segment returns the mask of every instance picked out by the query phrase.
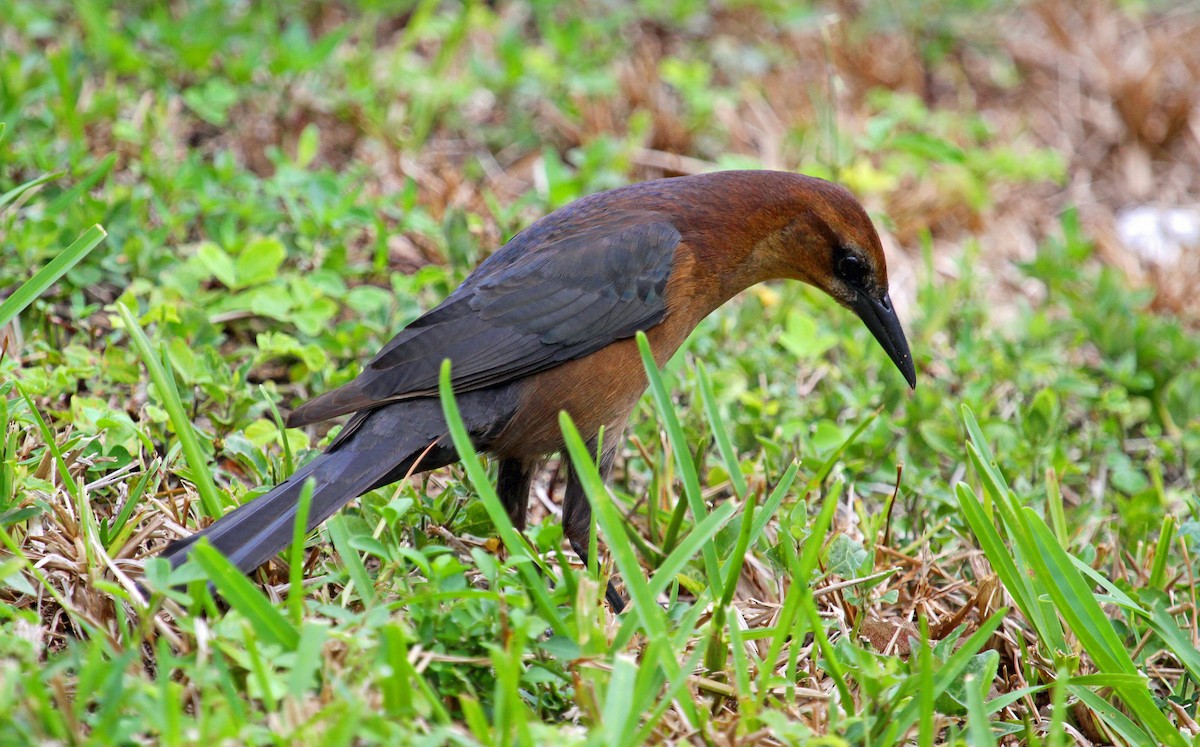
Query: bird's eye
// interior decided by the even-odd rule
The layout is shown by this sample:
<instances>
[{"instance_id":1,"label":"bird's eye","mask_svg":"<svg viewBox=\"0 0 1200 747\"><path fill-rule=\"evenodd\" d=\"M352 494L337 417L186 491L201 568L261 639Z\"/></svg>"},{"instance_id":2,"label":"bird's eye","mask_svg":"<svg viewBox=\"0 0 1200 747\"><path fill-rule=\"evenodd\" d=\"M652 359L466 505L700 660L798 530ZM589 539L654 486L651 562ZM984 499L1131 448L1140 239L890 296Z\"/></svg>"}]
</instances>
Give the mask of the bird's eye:
<instances>
[{"instance_id":1,"label":"bird's eye","mask_svg":"<svg viewBox=\"0 0 1200 747\"><path fill-rule=\"evenodd\" d=\"M848 254L838 260L836 266L836 272L839 278L852 286L861 287L864 283L867 273L867 269L864 263L856 255Z\"/></svg>"}]
</instances>

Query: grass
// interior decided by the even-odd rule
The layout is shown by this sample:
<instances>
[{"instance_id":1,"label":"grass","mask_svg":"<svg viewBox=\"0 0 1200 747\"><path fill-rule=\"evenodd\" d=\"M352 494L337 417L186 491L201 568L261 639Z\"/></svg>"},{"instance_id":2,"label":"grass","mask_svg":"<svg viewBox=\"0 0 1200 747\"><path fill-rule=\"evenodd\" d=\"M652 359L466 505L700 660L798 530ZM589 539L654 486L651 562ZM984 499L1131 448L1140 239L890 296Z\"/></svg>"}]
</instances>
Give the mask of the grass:
<instances>
[{"instance_id":1,"label":"grass","mask_svg":"<svg viewBox=\"0 0 1200 747\"><path fill-rule=\"evenodd\" d=\"M1175 113L1197 81L1184 80L1200 23L1188 8L1047 2L1023 7L902 2L893 16L782 3L479 4L223 4L118 8L104 2L0 3L0 344L0 743L640 744L645 742L887 744L1193 744L1200 729L1196 558L1200 550L1200 338L1189 255L1172 268L1144 261L1114 240L1108 227L1129 204L1195 204L1200 163ZM728 166L787 167L846 182L878 220L921 381L911 393L864 328L839 307L796 284L759 286L711 316L650 382L607 489L567 419L567 454L582 477L606 553L588 569L566 554L555 505L562 484L554 464L537 480L530 530L517 534L496 499L488 466L469 453L461 465L368 494L249 580L211 550L174 572L152 553L289 475L336 432L283 430L280 411L347 381L394 331L445 296L481 258L539 215L580 196L636 179ZM633 606L618 618L602 602L607 575L618 572ZM1160 186L1153 201L1140 191L1131 164L1144 166ZM1132 47L1165 72L1145 78L1123 52ZM1128 80L1154 96L1129 97Z\"/></svg>"}]
</instances>

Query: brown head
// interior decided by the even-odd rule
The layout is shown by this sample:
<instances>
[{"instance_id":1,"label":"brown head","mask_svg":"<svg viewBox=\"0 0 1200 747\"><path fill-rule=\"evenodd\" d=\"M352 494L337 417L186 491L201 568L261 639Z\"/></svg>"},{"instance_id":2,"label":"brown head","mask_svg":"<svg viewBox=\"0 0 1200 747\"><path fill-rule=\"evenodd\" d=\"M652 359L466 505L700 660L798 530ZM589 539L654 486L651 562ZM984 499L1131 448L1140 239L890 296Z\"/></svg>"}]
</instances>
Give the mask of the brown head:
<instances>
[{"instance_id":1,"label":"brown head","mask_svg":"<svg viewBox=\"0 0 1200 747\"><path fill-rule=\"evenodd\" d=\"M733 179L751 177L757 189L745 184L737 192L754 194L753 204L742 204L748 229L757 238L745 261L754 273L751 282L772 278L794 278L815 286L858 315L884 349L910 385L915 388L915 368L902 327L889 296L888 273L880 240L865 210L846 188L817 178L781 172L743 172Z\"/></svg>"}]
</instances>

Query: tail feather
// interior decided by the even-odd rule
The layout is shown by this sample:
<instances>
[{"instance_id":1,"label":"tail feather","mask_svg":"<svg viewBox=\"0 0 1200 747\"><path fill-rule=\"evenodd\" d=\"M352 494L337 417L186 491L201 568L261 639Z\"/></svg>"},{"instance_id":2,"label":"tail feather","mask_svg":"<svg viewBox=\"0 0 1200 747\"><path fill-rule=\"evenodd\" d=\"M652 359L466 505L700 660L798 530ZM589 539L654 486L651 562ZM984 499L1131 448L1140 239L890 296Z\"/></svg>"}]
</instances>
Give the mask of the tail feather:
<instances>
[{"instance_id":1,"label":"tail feather","mask_svg":"<svg viewBox=\"0 0 1200 747\"><path fill-rule=\"evenodd\" d=\"M175 567L183 563L202 536L246 574L251 572L287 547L292 541L299 500L306 480L311 477L315 484L306 528L309 532L351 500L372 489L397 481L412 471L423 471L444 466L457 460L457 453L448 436L440 403L435 397L392 403L354 416L327 450L268 493L237 508L197 534L171 544L162 553ZM480 441L477 446L485 445L509 422L518 400L518 392L512 386L466 393L458 399L469 432Z\"/></svg>"},{"instance_id":2,"label":"tail feather","mask_svg":"<svg viewBox=\"0 0 1200 747\"><path fill-rule=\"evenodd\" d=\"M203 537L243 572L248 574L286 548L292 541L299 500L306 480L311 476L315 481L306 530L311 531L348 502L367 491L392 465L352 465L356 455L352 452L334 452L321 455L268 493L241 506L202 531L168 546L162 554L176 567L187 559L196 542Z\"/></svg>"},{"instance_id":3,"label":"tail feather","mask_svg":"<svg viewBox=\"0 0 1200 747\"><path fill-rule=\"evenodd\" d=\"M351 420L342 431L350 437L337 439L334 446L298 470L288 479L266 494L239 507L200 532L170 545L162 553L175 568L187 559L196 542L203 537L245 573L249 573L285 549L292 541L299 502L305 482L311 477L314 484L306 531L311 531L350 501L368 491L400 479L413 468L422 471L443 466L456 458L453 446L442 445L437 421L424 423L425 427L399 435L398 418L405 414L395 409L382 408L365 413Z\"/></svg>"}]
</instances>

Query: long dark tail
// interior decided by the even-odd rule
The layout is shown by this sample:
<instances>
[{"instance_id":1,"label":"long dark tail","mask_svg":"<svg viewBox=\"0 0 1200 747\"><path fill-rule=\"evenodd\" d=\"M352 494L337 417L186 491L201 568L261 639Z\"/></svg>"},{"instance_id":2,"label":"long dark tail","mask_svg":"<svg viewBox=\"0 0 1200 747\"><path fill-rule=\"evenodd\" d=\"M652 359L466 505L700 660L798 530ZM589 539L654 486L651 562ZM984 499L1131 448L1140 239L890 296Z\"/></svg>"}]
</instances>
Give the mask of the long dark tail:
<instances>
[{"instance_id":1,"label":"long dark tail","mask_svg":"<svg viewBox=\"0 0 1200 747\"><path fill-rule=\"evenodd\" d=\"M329 450L298 470L287 480L268 493L241 506L198 533L169 545L162 553L175 567L184 562L199 539L204 537L244 573L250 573L291 544L300 496L306 479L313 478L314 486L306 530L311 531L351 500L372 489L397 481L411 471L423 471L443 466L457 460L457 455L445 432L444 422L435 401L423 400L392 405L361 414L350 421Z\"/></svg>"},{"instance_id":2,"label":"long dark tail","mask_svg":"<svg viewBox=\"0 0 1200 747\"><path fill-rule=\"evenodd\" d=\"M204 537L244 573L249 573L291 544L298 503L304 482L311 476L316 481L306 529L310 531L351 500L366 491L376 476L364 469L346 479L335 479L337 475L345 476L356 455L333 452L319 456L269 493L242 505L207 528L187 538L174 542L162 553L175 567L184 562L199 539Z\"/></svg>"}]
</instances>

